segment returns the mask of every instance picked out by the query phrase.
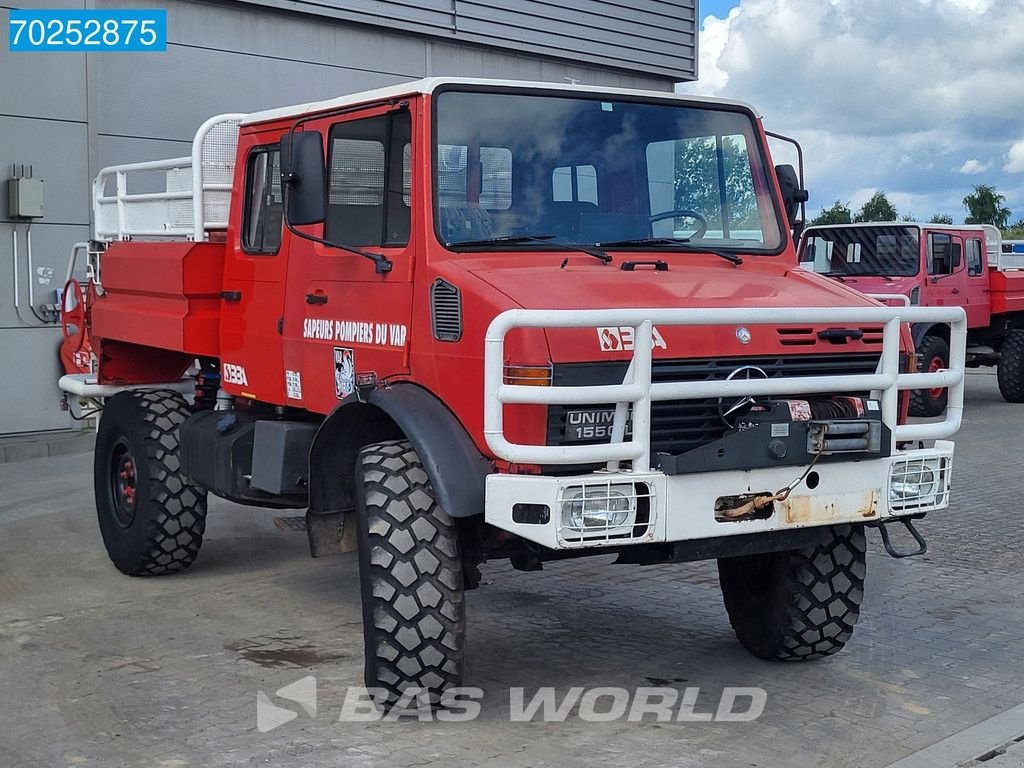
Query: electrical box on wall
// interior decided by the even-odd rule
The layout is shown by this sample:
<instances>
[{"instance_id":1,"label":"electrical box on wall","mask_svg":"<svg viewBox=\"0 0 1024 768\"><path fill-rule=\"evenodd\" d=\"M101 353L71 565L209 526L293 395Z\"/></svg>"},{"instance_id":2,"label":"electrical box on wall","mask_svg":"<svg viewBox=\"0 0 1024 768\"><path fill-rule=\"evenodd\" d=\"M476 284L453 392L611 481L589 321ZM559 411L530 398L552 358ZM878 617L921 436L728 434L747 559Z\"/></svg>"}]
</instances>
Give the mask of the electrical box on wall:
<instances>
[{"instance_id":1,"label":"electrical box on wall","mask_svg":"<svg viewBox=\"0 0 1024 768\"><path fill-rule=\"evenodd\" d=\"M13 219L24 219L39 218L43 216L43 180L22 176L8 179L8 216Z\"/></svg>"}]
</instances>

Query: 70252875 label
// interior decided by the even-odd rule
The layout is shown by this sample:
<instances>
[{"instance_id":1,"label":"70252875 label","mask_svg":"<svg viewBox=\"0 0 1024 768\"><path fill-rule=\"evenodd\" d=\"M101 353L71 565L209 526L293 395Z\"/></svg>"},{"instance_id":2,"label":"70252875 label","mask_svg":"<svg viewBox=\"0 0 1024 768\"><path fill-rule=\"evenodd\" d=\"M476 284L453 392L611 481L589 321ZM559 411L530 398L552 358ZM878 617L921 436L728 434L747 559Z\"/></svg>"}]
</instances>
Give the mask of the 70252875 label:
<instances>
[{"instance_id":1,"label":"70252875 label","mask_svg":"<svg viewBox=\"0 0 1024 768\"><path fill-rule=\"evenodd\" d=\"M13 52L81 52L85 51L108 52L154 52L165 51L167 46L167 13L166 9L109 10L46 10L12 9L9 16L9 49Z\"/></svg>"}]
</instances>

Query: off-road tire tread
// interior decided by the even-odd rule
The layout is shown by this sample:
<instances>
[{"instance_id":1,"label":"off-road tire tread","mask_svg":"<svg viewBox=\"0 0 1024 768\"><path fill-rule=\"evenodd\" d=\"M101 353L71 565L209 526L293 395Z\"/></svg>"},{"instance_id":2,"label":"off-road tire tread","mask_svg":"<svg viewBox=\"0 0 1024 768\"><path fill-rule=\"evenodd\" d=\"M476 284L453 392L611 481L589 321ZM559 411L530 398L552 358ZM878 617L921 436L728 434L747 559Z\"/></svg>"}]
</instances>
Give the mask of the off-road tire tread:
<instances>
[{"instance_id":1,"label":"off-road tire tread","mask_svg":"<svg viewBox=\"0 0 1024 768\"><path fill-rule=\"evenodd\" d=\"M931 397L928 390L911 390L910 395L909 415L917 417L936 417L945 411L948 400L948 389L944 389L940 397L936 399ZM941 356L948 368L950 356L949 344L939 336L925 335L917 347L918 372L927 372L930 361L937 355Z\"/></svg>"},{"instance_id":2,"label":"off-road tire tread","mask_svg":"<svg viewBox=\"0 0 1024 768\"><path fill-rule=\"evenodd\" d=\"M118 569L130 576L153 576L171 574L188 568L198 556L204 536L207 508L206 493L193 485L181 473L179 450L179 427L192 414L189 405L180 394L169 390L137 390L120 393L114 397L132 401L138 424L120 425L122 431L135 430L145 446L145 457L136 457L137 463L145 459L148 478L148 504L146 509L138 509L136 522L146 526L145 544L128 563L123 559L113 560ZM98 473L97 482L108 482L106 477L100 478Z\"/></svg>"},{"instance_id":3,"label":"off-road tire tread","mask_svg":"<svg viewBox=\"0 0 1024 768\"><path fill-rule=\"evenodd\" d=\"M446 688L461 685L465 655L465 622L463 577L455 521L437 504L428 476L412 446L405 440L395 440L364 446L358 458L356 490L363 604L367 687L387 690L387 705L393 705L408 688L426 689L435 705Z\"/></svg>"},{"instance_id":4,"label":"off-road tire tread","mask_svg":"<svg viewBox=\"0 0 1024 768\"><path fill-rule=\"evenodd\" d=\"M866 568L866 540L863 526L841 525L819 528L820 538L814 546L789 552L720 559L719 570L727 613L739 640L751 653L761 658L784 661L806 661L820 658L839 652L850 638L860 613ZM768 600L753 605L744 595L740 581L751 576L750 558L771 558L775 582Z\"/></svg>"},{"instance_id":5,"label":"off-road tire tread","mask_svg":"<svg viewBox=\"0 0 1024 768\"><path fill-rule=\"evenodd\" d=\"M1024 329L1015 329L1007 331L1003 341L1000 358L997 368L997 377L1000 393L1005 401L1011 403L1024 403Z\"/></svg>"}]
</instances>

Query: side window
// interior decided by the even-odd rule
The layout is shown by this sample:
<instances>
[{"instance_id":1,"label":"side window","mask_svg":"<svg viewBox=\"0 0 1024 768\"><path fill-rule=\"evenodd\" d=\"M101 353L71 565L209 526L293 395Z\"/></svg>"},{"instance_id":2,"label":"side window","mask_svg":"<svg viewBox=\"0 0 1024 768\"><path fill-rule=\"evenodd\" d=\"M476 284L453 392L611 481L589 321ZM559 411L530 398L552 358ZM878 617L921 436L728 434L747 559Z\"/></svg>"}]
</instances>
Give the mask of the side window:
<instances>
[{"instance_id":1,"label":"side window","mask_svg":"<svg viewBox=\"0 0 1024 768\"><path fill-rule=\"evenodd\" d=\"M939 233L932 233L929 237L928 260L928 274L933 275L944 275L952 273L952 239L950 235Z\"/></svg>"},{"instance_id":2,"label":"side window","mask_svg":"<svg viewBox=\"0 0 1024 768\"><path fill-rule=\"evenodd\" d=\"M552 201L557 202L583 202L598 205L598 189L596 168L592 165L578 165L576 166L566 166L555 168L552 174Z\"/></svg>"},{"instance_id":3,"label":"side window","mask_svg":"<svg viewBox=\"0 0 1024 768\"><path fill-rule=\"evenodd\" d=\"M283 203L280 174L280 150L276 147L254 149L250 152L247 162L246 197L244 215L242 244L243 250L249 253L272 254L278 251L281 243Z\"/></svg>"},{"instance_id":4,"label":"side window","mask_svg":"<svg viewBox=\"0 0 1024 768\"><path fill-rule=\"evenodd\" d=\"M410 224L411 184L411 121L407 111L394 114L339 123L331 128L328 141L329 152L328 211L325 233L326 240L357 246L399 246L408 243Z\"/></svg>"},{"instance_id":5,"label":"side window","mask_svg":"<svg viewBox=\"0 0 1024 768\"><path fill-rule=\"evenodd\" d=\"M974 276L981 275L983 271L981 239L973 238L967 240L966 253L967 270L969 275Z\"/></svg>"}]
</instances>

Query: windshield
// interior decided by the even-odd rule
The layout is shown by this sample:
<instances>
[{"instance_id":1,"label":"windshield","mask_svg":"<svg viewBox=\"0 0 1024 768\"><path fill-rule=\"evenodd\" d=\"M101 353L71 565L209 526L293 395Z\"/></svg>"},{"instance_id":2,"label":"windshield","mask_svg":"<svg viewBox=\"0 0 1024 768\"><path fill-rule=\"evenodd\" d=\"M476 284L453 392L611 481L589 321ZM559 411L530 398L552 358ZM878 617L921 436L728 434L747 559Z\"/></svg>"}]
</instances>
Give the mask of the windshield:
<instances>
[{"instance_id":1,"label":"windshield","mask_svg":"<svg viewBox=\"0 0 1024 768\"><path fill-rule=\"evenodd\" d=\"M506 239L520 235L547 236L562 243L595 244L661 238L641 246L653 250L678 247L673 238L688 240L691 248L703 246L724 250L776 252L781 248L783 237L751 116L744 112L713 108L608 100L596 97L445 91L437 97L434 164L435 214L439 239L450 246L505 237L495 248L544 248L543 243Z\"/></svg>"},{"instance_id":2,"label":"windshield","mask_svg":"<svg viewBox=\"0 0 1024 768\"><path fill-rule=\"evenodd\" d=\"M801 266L819 273L844 276L872 275L877 276L913 276L919 272L919 230L915 227L887 226L858 226L807 230L800 255Z\"/></svg>"}]
</instances>

